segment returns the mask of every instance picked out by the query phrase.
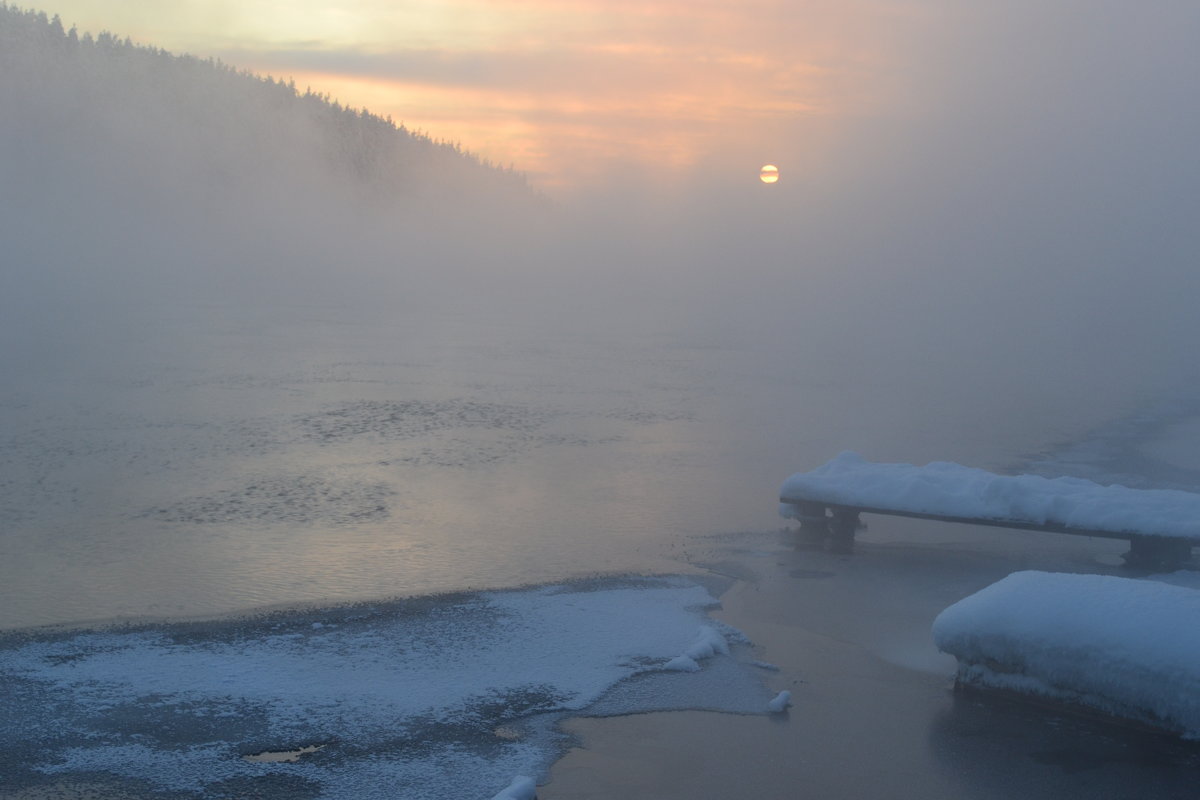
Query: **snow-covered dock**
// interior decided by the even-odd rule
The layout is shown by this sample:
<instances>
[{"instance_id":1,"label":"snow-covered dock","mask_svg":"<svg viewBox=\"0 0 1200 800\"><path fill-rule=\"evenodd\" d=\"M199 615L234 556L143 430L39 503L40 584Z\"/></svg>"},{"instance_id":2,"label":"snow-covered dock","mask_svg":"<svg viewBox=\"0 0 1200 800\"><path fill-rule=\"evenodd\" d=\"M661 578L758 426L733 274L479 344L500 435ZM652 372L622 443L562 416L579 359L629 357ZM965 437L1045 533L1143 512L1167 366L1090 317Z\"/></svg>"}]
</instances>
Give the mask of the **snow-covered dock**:
<instances>
[{"instance_id":1,"label":"snow-covered dock","mask_svg":"<svg viewBox=\"0 0 1200 800\"><path fill-rule=\"evenodd\" d=\"M936 462L923 466L893 463L871 463L852 452L845 452L813 471L795 474L786 480L780 492L781 514L818 533L826 532L844 549L851 546L860 513L897 515L924 519L1130 540L1127 563L1138 566L1169 567L1189 559L1193 545L1200 544L1200 494L1171 490L1139 490L1117 485L1105 486L1087 480L1067 477L1051 479L1033 475L1006 476L947 462Z\"/></svg>"},{"instance_id":2,"label":"snow-covered dock","mask_svg":"<svg viewBox=\"0 0 1200 800\"><path fill-rule=\"evenodd\" d=\"M1018 691L1094 708L1107 713L1137 720L1192 738L1200 738L1200 628L1194 623L1200 616L1200 591L1156 581L1096 575L1017 572L949 607L934 621L933 634L937 647L959 659L958 681L963 684Z\"/></svg>"}]
</instances>

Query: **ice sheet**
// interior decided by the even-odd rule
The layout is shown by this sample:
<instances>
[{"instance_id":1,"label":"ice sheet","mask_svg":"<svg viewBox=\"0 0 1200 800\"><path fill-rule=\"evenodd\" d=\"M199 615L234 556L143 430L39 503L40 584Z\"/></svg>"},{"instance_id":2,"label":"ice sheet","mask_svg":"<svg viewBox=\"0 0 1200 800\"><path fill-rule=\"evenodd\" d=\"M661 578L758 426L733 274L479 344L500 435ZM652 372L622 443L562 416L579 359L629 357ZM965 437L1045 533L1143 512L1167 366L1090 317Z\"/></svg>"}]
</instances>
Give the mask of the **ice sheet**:
<instances>
[{"instance_id":1,"label":"ice sheet","mask_svg":"<svg viewBox=\"0 0 1200 800\"><path fill-rule=\"evenodd\" d=\"M517 775L540 775L564 744L551 725L563 713L581 711L604 696L610 713L641 711L637 693L609 691L637 676L662 672L669 681L690 682L697 676L667 670L675 658L732 661L728 644L741 636L705 616L716 601L706 588L681 578L600 581L290 614L244 621L60 634L11 635L0 641L0 678L7 688L1 716L6 739L22 738L22 744L4 754L6 781L27 784L45 776L100 771L143 782L157 791L212 793L250 787L266 796L295 797L312 793L331 798L489 798ZM326 745L292 763L252 763L241 757L267 750L290 750L315 744ZM760 712L770 694L757 682L741 703L746 712Z\"/></svg>"}]
</instances>

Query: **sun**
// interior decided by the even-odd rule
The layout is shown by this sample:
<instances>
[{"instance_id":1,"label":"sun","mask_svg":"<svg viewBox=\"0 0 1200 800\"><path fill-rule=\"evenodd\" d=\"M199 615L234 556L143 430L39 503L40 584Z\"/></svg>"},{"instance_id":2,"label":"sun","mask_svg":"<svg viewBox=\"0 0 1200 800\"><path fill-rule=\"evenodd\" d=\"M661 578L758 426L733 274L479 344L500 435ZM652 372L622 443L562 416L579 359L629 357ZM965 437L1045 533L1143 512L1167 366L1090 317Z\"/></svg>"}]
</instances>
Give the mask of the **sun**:
<instances>
[{"instance_id":1,"label":"sun","mask_svg":"<svg viewBox=\"0 0 1200 800\"><path fill-rule=\"evenodd\" d=\"M768 164L761 167L759 178L763 184L775 184L779 179L779 170L776 165Z\"/></svg>"}]
</instances>

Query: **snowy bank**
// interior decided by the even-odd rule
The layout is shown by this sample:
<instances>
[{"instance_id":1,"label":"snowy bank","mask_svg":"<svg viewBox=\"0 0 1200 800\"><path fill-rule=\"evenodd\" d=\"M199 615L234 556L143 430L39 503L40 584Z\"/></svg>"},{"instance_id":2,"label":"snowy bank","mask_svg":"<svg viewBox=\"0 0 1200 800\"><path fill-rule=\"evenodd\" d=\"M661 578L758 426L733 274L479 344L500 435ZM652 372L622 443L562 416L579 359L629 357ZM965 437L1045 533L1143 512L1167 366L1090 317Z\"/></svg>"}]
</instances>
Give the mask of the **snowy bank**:
<instances>
[{"instance_id":1,"label":"snowy bank","mask_svg":"<svg viewBox=\"0 0 1200 800\"><path fill-rule=\"evenodd\" d=\"M1200 606L1200 591L1153 581L1094 575L1029 572L1017 572L944 610L932 625L937 648L959 659L958 680L967 684L1015 690L1084 705L1112 714L1145 722L1194 738L1200 738Z\"/></svg>"},{"instance_id":2,"label":"snowy bank","mask_svg":"<svg viewBox=\"0 0 1200 800\"><path fill-rule=\"evenodd\" d=\"M858 508L1035 525L1061 526L1077 530L1124 534L1141 534L1183 538L1200 541L1200 494L1173 490L1139 490L1117 485L1105 486L1083 479L1063 477L1052 479L1033 475L1005 476L948 462L934 462L922 467L896 463L872 463L851 452L845 452L811 472L793 474L782 486L780 514L791 519L802 516L795 503L806 500Z\"/></svg>"}]
</instances>

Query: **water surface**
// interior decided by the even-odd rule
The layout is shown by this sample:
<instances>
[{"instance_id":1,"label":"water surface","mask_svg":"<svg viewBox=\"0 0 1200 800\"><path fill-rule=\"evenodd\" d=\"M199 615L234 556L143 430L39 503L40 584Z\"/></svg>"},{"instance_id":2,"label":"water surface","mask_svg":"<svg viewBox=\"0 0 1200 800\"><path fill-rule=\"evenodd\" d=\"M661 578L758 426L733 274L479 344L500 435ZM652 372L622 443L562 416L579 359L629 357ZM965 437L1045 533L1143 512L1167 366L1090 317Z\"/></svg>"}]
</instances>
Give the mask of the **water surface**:
<instances>
[{"instance_id":1,"label":"water surface","mask_svg":"<svg viewBox=\"0 0 1200 800\"><path fill-rule=\"evenodd\" d=\"M686 571L691 538L721 532L777 529L775 493L783 478L852 447L870 458L918 462L942 458L1001 468L1127 410L1138 396L1131 390L1068 405L1059 386L1053 403L1025 402L1000 392L985 376L926 369L874 355L877 343L811 341L777 320L724 320L718 325L659 314L510 313L502 309L366 311L341 307L229 307L144 307L71 328L81 332L6 367L11 378L0 390L0 628L140 616L204 616L273 605L323 603L534 583L601 573Z\"/></svg>"}]
</instances>

